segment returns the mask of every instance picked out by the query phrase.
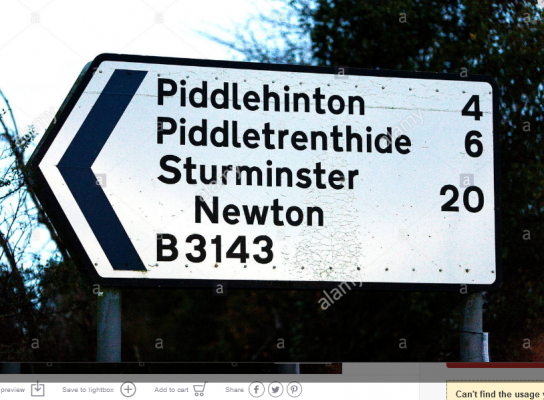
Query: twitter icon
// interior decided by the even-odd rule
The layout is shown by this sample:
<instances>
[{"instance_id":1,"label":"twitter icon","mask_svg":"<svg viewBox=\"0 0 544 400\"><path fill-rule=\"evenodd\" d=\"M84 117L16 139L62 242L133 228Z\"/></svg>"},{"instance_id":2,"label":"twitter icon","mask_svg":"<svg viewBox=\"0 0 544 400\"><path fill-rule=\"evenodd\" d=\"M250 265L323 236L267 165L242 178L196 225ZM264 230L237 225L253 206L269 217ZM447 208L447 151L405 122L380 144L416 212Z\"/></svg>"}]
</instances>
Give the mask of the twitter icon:
<instances>
[{"instance_id":1,"label":"twitter icon","mask_svg":"<svg viewBox=\"0 0 544 400\"><path fill-rule=\"evenodd\" d=\"M284 390L282 384L278 382L273 382L269 384L268 389L270 396L274 397L278 397L282 395Z\"/></svg>"}]
</instances>

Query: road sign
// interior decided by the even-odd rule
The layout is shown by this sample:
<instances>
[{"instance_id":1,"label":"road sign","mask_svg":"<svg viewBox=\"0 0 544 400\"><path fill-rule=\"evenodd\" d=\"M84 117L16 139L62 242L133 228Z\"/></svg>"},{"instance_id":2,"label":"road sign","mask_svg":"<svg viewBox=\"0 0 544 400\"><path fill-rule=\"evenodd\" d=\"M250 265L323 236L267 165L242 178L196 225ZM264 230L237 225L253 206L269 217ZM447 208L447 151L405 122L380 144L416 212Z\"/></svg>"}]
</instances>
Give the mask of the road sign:
<instances>
[{"instance_id":1,"label":"road sign","mask_svg":"<svg viewBox=\"0 0 544 400\"><path fill-rule=\"evenodd\" d=\"M461 284L478 291L498 286L500 276L498 142L498 90L495 81L486 77L212 61L105 54L97 57L80 79L30 161L40 198L72 256L99 283L115 285L179 286L210 286L221 281L232 287L301 288L333 288L344 282L352 282L351 288L459 290Z\"/></svg>"}]
</instances>

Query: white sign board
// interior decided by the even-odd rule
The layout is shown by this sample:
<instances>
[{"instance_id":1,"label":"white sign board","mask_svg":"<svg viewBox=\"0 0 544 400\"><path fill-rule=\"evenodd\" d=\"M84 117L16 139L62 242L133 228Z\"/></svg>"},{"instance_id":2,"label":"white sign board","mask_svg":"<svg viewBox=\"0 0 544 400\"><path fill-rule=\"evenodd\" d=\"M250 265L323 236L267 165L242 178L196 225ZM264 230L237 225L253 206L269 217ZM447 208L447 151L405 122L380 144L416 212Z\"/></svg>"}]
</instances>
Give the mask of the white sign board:
<instances>
[{"instance_id":1,"label":"white sign board","mask_svg":"<svg viewBox=\"0 0 544 400\"><path fill-rule=\"evenodd\" d=\"M51 127L31 162L45 206L74 257L99 282L117 285L148 285L205 286L221 280L234 287L326 288L341 282L362 282L362 288L453 289L465 284L484 290L497 285L500 268L498 181L497 86L490 77L325 68L115 55L97 56L70 97L57 123Z\"/></svg>"}]
</instances>

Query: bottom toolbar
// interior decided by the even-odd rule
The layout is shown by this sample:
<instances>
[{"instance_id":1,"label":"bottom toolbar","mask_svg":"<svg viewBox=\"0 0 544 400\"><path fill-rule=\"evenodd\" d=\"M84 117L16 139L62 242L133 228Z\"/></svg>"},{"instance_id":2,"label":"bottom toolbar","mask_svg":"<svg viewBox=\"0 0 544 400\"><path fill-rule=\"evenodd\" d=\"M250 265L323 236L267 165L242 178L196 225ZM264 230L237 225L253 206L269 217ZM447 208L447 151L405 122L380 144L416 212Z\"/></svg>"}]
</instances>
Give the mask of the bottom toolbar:
<instances>
[{"instance_id":1,"label":"bottom toolbar","mask_svg":"<svg viewBox=\"0 0 544 400\"><path fill-rule=\"evenodd\" d=\"M240 383L197 382L191 383L153 383L149 382L87 383L66 383L38 381L34 383L0 383L0 399L25 399L31 397L41 397L53 399L82 399L86 398L115 399L127 398L140 399L192 399L196 397L200 399L220 399L283 398L287 399L294 398L323 399L327 398L358 399L364 393L366 398L384 398L393 399L397 397L407 400L419 400L419 383L316 383L312 382L300 383L295 381L275 382L259 381Z\"/></svg>"}]
</instances>

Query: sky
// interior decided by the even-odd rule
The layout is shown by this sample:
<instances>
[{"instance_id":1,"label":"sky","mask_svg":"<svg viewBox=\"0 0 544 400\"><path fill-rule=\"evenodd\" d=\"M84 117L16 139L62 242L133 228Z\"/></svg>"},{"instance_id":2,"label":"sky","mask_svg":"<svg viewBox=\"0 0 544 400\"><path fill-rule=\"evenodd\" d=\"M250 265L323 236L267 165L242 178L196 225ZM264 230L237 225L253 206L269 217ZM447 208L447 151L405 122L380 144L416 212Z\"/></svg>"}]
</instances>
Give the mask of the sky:
<instances>
[{"instance_id":1,"label":"sky","mask_svg":"<svg viewBox=\"0 0 544 400\"><path fill-rule=\"evenodd\" d=\"M268 12L277 6L274 0L105 0L2 0L0 7L0 88L11 103L21 133L25 132L27 126L33 124L39 134L43 134L84 66L101 53L116 53L224 60L242 59L241 55L203 36L198 32L202 32L229 39L229 34L259 12Z\"/></svg>"},{"instance_id":2,"label":"sky","mask_svg":"<svg viewBox=\"0 0 544 400\"><path fill-rule=\"evenodd\" d=\"M237 27L242 28L248 19L260 13L268 13L278 7L278 0L92 0L0 0L0 88L9 101L15 117L20 134L26 133L32 124L38 134L35 144L40 140L84 66L101 53L114 53L223 60L243 60L242 55L205 37L201 32L229 40ZM30 250L46 256L55 252L56 248L43 227L33 231ZM26 157L30 156L35 147L29 147Z\"/></svg>"}]
</instances>

